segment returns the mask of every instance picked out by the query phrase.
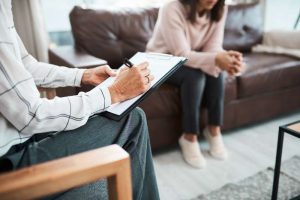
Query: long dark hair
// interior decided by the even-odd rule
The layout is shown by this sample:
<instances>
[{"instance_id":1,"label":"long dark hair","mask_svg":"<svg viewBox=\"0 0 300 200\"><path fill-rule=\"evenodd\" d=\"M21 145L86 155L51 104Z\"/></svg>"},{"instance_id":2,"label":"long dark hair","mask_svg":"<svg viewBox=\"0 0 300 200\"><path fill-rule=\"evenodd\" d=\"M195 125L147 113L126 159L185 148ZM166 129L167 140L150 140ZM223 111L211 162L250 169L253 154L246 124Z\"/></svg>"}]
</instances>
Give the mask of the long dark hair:
<instances>
[{"instance_id":1,"label":"long dark hair","mask_svg":"<svg viewBox=\"0 0 300 200\"><path fill-rule=\"evenodd\" d=\"M218 1L216 4L209 13L210 20L214 22L217 22L222 18L224 10L225 0L218 0ZM193 23L196 21L197 11L198 6L197 5L199 2L199 0L179 0L183 5L187 5L189 8L189 12L187 18L189 20Z\"/></svg>"}]
</instances>

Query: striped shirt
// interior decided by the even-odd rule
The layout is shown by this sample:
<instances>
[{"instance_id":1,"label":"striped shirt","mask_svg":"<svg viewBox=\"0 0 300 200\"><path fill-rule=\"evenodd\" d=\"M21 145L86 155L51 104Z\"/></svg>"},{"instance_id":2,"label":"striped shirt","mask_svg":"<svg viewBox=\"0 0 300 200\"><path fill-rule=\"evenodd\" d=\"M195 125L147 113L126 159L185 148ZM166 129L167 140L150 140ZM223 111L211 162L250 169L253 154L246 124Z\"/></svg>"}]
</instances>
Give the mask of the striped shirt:
<instances>
[{"instance_id":1,"label":"striped shirt","mask_svg":"<svg viewBox=\"0 0 300 200\"><path fill-rule=\"evenodd\" d=\"M37 86L51 88L69 86L80 86L81 81L84 69L72 69L39 62L35 59L27 52L14 27L13 18L11 8L11 0L1 0L0 3L0 156L4 155L9 149L13 145L24 142L34 134L46 132L52 132L75 129L84 125L91 115L104 111L111 103L111 97L107 88L98 86L86 93L82 92L75 96L64 97L62 98L56 97L52 100L41 98Z\"/></svg>"}]
</instances>

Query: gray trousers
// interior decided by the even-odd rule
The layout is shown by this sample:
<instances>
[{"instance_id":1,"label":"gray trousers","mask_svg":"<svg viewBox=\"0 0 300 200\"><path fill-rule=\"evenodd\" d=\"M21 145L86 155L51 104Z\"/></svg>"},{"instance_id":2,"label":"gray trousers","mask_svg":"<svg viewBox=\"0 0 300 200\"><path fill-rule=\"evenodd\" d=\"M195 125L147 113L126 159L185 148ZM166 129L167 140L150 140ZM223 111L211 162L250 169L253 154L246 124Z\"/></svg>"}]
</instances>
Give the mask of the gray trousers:
<instances>
[{"instance_id":1,"label":"gray trousers","mask_svg":"<svg viewBox=\"0 0 300 200\"><path fill-rule=\"evenodd\" d=\"M206 105L208 112L208 125L222 125L223 121L224 94L224 78L222 72L218 78L213 77L206 74L198 69L194 69L186 66L182 66L178 71L173 74L167 82L175 85L180 88L181 102L183 115L182 116L182 124L184 132L189 133L199 134L200 130L200 107L203 99Z\"/></svg>"},{"instance_id":2,"label":"gray trousers","mask_svg":"<svg viewBox=\"0 0 300 200\"><path fill-rule=\"evenodd\" d=\"M49 133L43 134L37 134L28 141L19 145L13 146L8 153L1 158L2 162L2 166L10 167L16 169L78 153L106 146L112 144L117 144L124 148L129 153L131 158L133 193L134 199L141 200L155 200L159 199L159 195L156 180L153 164L150 144L149 142L148 129L144 112L139 108L132 111L129 115L118 122L99 116L92 117L85 126L71 131L65 131L54 135ZM72 200L81 199L107 199L107 186L106 181L98 181L98 182L74 189L45 198L48 199L68 199Z\"/></svg>"}]
</instances>

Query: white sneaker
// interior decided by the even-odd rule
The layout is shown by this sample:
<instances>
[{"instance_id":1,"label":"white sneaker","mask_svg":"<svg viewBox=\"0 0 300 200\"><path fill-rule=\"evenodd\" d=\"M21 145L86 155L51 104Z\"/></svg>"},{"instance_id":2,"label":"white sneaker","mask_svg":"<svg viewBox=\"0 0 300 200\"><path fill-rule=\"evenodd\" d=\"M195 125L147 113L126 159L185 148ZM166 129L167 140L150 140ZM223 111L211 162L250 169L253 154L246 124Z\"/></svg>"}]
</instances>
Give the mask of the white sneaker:
<instances>
[{"instance_id":1,"label":"white sneaker","mask_svg":"<svg viewBox=\"0 0 300 200\"><path fill-rule=\"evenodd\" d=\"M223 142L222 136L221 133L216 136L212 136L209 131L208 128L205 128L203 132L205 137L209 143L210 149L209 151L212 156L218 159L225 160L228 158L228 153L226 148Z\"/></svg>"},{"instance_id":2,"label":"white sneaker","mask_svg":"<svg viewBox=\"0 0 300 200\"><path fill-rule=\"evenodd\" d=\"M179 138L179 143L184 159L187 163L193 167L198 168L205 168L206 164L206 161L200 150L200 146L198 142L199 141L191 142L185 139L183 135Z\"/></svg>"}]
</instances>

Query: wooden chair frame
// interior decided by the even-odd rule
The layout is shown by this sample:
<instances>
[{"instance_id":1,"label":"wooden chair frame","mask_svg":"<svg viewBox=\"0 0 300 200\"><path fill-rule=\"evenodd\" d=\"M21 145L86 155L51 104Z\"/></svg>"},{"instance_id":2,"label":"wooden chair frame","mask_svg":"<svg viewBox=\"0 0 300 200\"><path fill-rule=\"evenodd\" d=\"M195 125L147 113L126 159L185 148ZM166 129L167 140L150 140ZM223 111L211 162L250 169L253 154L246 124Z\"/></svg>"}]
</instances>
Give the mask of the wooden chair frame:
<instances>
[{"instance_id":1,"label":"wooden chair frame","mask_svg":"<svg viewBox=\"0 0 300 200\"><path fill-rule=\"evenodd\" d=\"M86 184L91 183L104 178L108 179L109 200L119 199L126 200L131 200L132 198L131 175L129 154L117 145L111 145L106 147L51 161L45 163L39 164L12 172L0 174L0 200L34 199L55 193L60 192Z\"/></svg>"}]
</instances>

